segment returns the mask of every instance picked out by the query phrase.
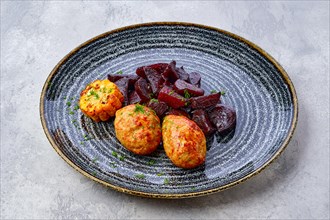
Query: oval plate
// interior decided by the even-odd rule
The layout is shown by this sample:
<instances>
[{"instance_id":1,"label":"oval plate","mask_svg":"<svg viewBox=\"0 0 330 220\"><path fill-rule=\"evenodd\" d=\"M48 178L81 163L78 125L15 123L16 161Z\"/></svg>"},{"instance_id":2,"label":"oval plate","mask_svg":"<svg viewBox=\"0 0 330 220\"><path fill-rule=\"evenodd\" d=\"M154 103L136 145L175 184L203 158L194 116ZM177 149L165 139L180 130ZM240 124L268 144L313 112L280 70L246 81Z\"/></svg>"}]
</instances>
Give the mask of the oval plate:
<instances>
[{"instance_id":1,"label":"oval plate","mask_svg":"<svg viewBox=\"0 0 330 220\"><path fill-rule=\"evenodd\" d=\"M298 110L297 97L292 83L285 71L270 55L254 44L232 33L211 27L188 23L162 22L134 25L114 30L100 35L82 44L65 56L55 67L44 84L40 102L40 114L43 128L49 141L56 151L68 164L87 177L121 192L142 196L158 198L179 198L199 196L217 192L240 183L258 173L268 165L284 150L293 134L297 121ZM126 74L135 74L136 67L161 62L169 62L176 59L178 66L183 66L187 72L196 71L202 73L202 87L208 94L211 90L226 91L221 99L223 103L234 107L237 112L237 129L226 136L215 135L207 140L208 151L205 164L195 169L186 170L175 167L166 156L161 145L154 154L147 156L137 156L125 150L115 137L113 121L95 123L81 113L78 104L80 93L90 81L107 78L107 74L121 71Z\"/></svg>"}]
</instances>

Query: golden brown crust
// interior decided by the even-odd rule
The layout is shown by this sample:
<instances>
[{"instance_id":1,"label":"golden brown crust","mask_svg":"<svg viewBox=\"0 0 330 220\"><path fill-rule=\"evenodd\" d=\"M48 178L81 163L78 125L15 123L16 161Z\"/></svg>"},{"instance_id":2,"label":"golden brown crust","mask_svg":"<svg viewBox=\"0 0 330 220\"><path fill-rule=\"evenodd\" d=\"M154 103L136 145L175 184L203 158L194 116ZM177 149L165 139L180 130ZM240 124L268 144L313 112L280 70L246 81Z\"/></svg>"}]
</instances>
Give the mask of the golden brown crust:
<instances>
[{"instance_id":1,"label":"golden brown crust","mask_svg":"<svg viewBox=\"0 0 330 220\"><path fill-rule=\"evenodd\" d=\"M162 126L162 130L163 144L165 151L167 155L175 165L179 167L188 169L197 167L205 162L206 154L206 139L202 131L195 122L191 120L184 116L169 115L164 118Z\"/></svg>"},{"instance_id":2,"label":"golden brown crust","mask_svg":"<svg viewBox=\"0 0 330 220\"><path fill-rule=\"evenodd\" d=\"M150 109L144 106L137 104L133 104L120 109L116 113L116 117L114 123L115 130L116 136L123 146L132 152L136 154L142 155L146 155L151 153L156 150L159 145L161 141L161 131L160 120L154 112Z\"/></svg>"},{"instance_id":3,"label":"golden brown crust","mask_svg":"<svg viewBox=\"0 0 330 220\"><path fill-rule=\"evenodd\" d=\"M114 116L117 109L121 108L124 98L117 86L113 83L107 79L105 80L97 80L88 85L82 92L81 91L79 105L82 112L87 116L92 118L95 122L103 121L107 121L109 118Z\"/></svg>"}]
</instances>

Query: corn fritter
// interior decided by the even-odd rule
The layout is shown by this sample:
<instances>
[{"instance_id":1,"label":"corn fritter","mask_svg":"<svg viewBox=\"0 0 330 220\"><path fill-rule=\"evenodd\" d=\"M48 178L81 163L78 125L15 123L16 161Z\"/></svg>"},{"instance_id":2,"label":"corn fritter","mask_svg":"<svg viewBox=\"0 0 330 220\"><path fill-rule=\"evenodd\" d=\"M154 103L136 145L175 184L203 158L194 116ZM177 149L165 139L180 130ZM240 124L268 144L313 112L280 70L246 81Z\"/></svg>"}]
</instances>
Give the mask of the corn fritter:
<instances>
[{"instance_id":1,"label":"corn fritter","mask_svg":"<svg viewBox=\"0 0 330 220\"><path fill-rule=\"evenodd\" d=\"M122 107L122 102L124 101L124 97L116 85L107 79L103 80L96 80L88 85L81 93L80 96L79 106L82 112L87 116L91 118L96 122L103 121L107 121L111 117L115 116L116 111Z\"/></svg>"}]
</instances>

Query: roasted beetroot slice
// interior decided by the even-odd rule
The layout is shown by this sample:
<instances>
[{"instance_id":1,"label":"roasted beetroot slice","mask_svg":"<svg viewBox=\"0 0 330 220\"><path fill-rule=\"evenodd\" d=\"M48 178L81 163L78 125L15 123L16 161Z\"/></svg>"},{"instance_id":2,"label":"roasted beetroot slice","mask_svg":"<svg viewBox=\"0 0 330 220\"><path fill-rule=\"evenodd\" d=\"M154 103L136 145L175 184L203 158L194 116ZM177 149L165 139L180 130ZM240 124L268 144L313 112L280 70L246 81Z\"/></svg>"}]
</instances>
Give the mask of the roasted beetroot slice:
<instances>
[{"instance_id":1,"label":"roasted beetroot slice","mask_svg":"<svg viewBox=\"0 0 330 220\"><path fill-rule=\"evenodd\" d=\"M216 105L220 100L220 98L221 94L219 93L214 93L216 94L212 94L204 96L194 97L189 99L190 103L190 107L194 109L208 108L209 107Z\"/></svg>"},{"instance_id":2,"label":"roasted beetroot slice","mask_svg":"<svg viewBox=\"0 0 330 220\"><path fill-rule=\"evenodd\" d=\"M134 89L134 85L140 77L141 76L133 75L127 75L128 80L128 84L129 88L130 88Z\"/></svg>"},{"instance_id":3,"label":"roasted beetroot slice","mask_svg":"<svg viewBox=\"0 0 330 220\"><path fill-rule=\"evenodd\" d=\"M163 73L165 69L166 69L169 64L167 63L158 63L150 65L149 66L149 67L156 70L159 74Z\"/></svg>"},{"instance_id":4,"label":"roasted beetroot slice","mask_svg":"<svg viewBox=\"0 0 330 220\"><path fill-rule=\"evenodd\" d=\"M152 92L150 86L145 79L141 78L140 78L134 85L136 93L138 94L141 99L141 103L145 103L149 101L151 97Z\"/></svg>"},{"instance_id":5,"label":"roasted beetroot slice","mask_svg":"<svg viewBox=\"0 0 330 220\"><path fill-rule=\"evenodd\" d=\"M189 74L184 70L183 66L179 68L176 68L177 73L179 74L179 78L182 80L187 81L185 82L189 82Z\"/></svg>"},{"instance_id":6,"label":"roasted beetroot slice","mask_svg":"<svg viewBox=\"0 0 330 220\"><path fill-rule=\"evenodd\" d=\"M201 76L200 74L196 72L193 72L189 74L189 80L191 84L196 86L199 87L200 87L201 83Z\"/></svg>"},{"instance_id":7,"label":"roasted beetroot slice","mask_svg":"<svg viewBox=\"0 0 330 220\"><path fill-rule=\"evenodd\" d=\"M212 135L216 130L216 128L214 127L209 119L208 115L203 109L199 109L192 112L192 120L196 122L196 123L202 130L205 135L208 136Z\"/></svg>"},{"instance_id":8,"label":"roasted beetroot slice","mask_svg":"<svg viewBox=\"0 0 330 220\"><path fill-rule=\"evenodd\" d=\"M176 63L175 61L171 61L170 63L161 75L162 75L162 76L165 81L170 81L168 82L174 83L178 78L179 80L179 75L176 69L177 69L176 67Z\"/></svg>"},{"instance_id":9,"label":"roasted beetroot slice","mask_svg":"<svg viewBox=\"0 0 330 220\"><path fill-rule=\"evenodd\" d=\"M151 65L138 67L136 70L136 73L137 75L146 79L146 76L144 68L147 67L154 69L158 74L162 74L169 64L165 63L156 63Z\"/></svg>"},{"instance_id":10,"label":"roasted beetroot slice","mask_svg":"<svg viewBox=\"0 0 330 220\"><path fill-rule=\"evenodd\" d=\"M116 81L115 83L117 86L119 90L120 90L124 97L124 105L127 105L128 101L128 78L126 77L124 78L122 78Z\"/></svg>"},{"instance_id":11,"label":"roasted beetroot slice","mask_svg":"<svg viewBox=\"0 0 330 220\"><path fill-rule=\"evenodd\" d=\"M210 120L215 126L220 134L226 134L236 127L236 114L235 110L228 106L221 104L217 104L209 114Z\"/></svg>"},{"instance_id":12,"label":"roasted beetroot slice","mask_svg":"<svg viewBox=\"0 0 330 220\"><path fill-rule=\"evenodd\" d=\"M152 109L156 112L157 116L161 118L168 109L169 108L167 104L164 102L162 102L156 99L151 99L148 104L147 106Z\"/></svg>"},{"instance_id":13,"label":"roasted beetroot slice","mask_svg":"<svg viewBox=\"0 0 330 220\"><path fill-rule=\"evenodd\" d=\"M187 99L186 95L196 96L200 96L204 95L204 90L193 85L188 83L187 82L180 79L174 83L174 90L181 95L185 95L185 96ZM188 91L188 95L187 93Z\"/></svg>"},{"instance_id":14,"label":"roasted beetroot slice","mask_svg":"<svg viewBox=\"0 0 330 220\"><path fill-rule=\"evenodd\" d=\"M136 75L137 75L145 79L146 79L146 76L143 68L145 67L143 66L139 67L136 69Z\"/></svg>"},{"instance_id":15,"label":"roasted beetroot slice","mask_svg":"<svg viewBox=\"0 0 330 220\"><path fill-rule=\"evenodd\" d=\"M129 94L128 99L128 103L131 104L140 103L141 101L141 99L135 90L130 93Z\"/></svg>"},{"instance_id":16,"label":"roasted beetroot slice","mask_svg":"<svg viewBox=\"0 0 330 220\"><path fill-rule=\"evenodd\" d=\"M161 88L164 81L161 75L157 73L157 71L149 67L144 67L144 71L147 79L149 82L153 93L156 94L158 93Z\"/></svg>"},{"instance_id":17,"label":"roasted beetroot slice","mask_svg":"<svg viewBox=\"0 0 330 220\"><path fill-rule=\"evenodd\" d=\"M189 113L183 110L179 109L172 109L165 114L167 115L173 115L184 116L188 118L190 118Z\"/></svg>"},{"instance_id":18,"label":"roasted beetroot slice","mask_svg":"<svg viewBox=\"0 0 330 220\"><path fill-rule=\"evenodd\" d=\"M114 82L118 81L118 80L129 76L130 75L124 74L108 74L108 80L112 81L110 82Z\"/></svg>"},{"instance_id":19,"label":"roasted beetroot slice","mask_svg":"<svg viewBox=\"0 0 330 220\"><path fill-rule=\"evenodd\" d=\"M169 106L176 109L177 108L183 107L186 105L187 101L186 99L178 94L171 88L167 86L164 86L160 91L158 95L158 100L164 102Z\"/></svg>"}]
</instances>

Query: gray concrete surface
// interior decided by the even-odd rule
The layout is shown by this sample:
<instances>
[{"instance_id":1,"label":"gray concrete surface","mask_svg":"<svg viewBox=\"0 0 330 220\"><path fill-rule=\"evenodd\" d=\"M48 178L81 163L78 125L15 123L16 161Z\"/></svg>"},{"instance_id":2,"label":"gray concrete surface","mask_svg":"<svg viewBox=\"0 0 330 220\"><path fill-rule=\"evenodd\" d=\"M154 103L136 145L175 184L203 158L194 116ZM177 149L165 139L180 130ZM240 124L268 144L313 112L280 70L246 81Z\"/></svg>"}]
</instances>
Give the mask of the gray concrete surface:
<instances>
[{"instance_id":1,"label":"gray concrete surface","mask_svg":"<svg viewBox=\"0 0 330 220\"><path fill-rule=\"evenodd\" d=\"M229 219L329 219L329 1L251 1L247 2L207 1L158 1L118 1L114 2L96 1L1 1L1 219L220 219L224 218ZM61 58L76 46L94 36L112 29L131 24L151 21L186 21L214 26L238 34L255 43L272 55L288 72L296 88L299 100L299 122L293 139L281 157L262 173L242 184L228 190L205 197L181 200L158 200L136 197L120 193L104 187L86 178L67 165L55 152L44 135L39 118L39 99L42 86L51 70Z\"/></svg>"}]
</instances>

